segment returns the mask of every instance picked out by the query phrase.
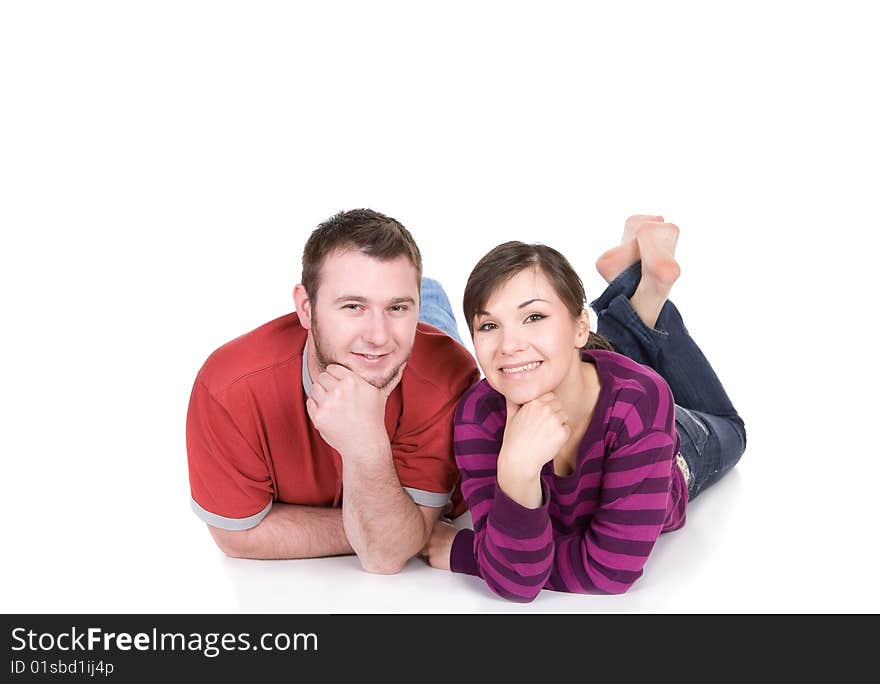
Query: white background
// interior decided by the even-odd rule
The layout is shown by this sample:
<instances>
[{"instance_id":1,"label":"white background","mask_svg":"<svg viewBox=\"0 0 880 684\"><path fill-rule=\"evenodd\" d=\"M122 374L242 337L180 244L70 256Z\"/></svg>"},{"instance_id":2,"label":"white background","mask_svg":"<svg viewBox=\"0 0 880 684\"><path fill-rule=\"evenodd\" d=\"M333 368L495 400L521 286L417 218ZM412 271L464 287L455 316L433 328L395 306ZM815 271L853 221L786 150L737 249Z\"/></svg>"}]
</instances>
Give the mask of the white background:
<instances>
[{"instance_id":1,"label":"white background","mask_svg":"<svg viewBox=\"0 0 880 684\"><path fill-rule=\"evenodd\" d=\"M177 2L6 2L0 10L0 208L3 319L2 468L3 556L0 607L4 612L469 611L878 612L878 488L876 326L878 199L878 40L866 3L736 2L721 10L716 3L550 2L341 3ZM750 445L738 469L690 507L686 529L661 537L641 580L623 597L576 596L545 592L530 606L503 603L474 578L431 570L415 559L396 577L367 576L352 558L275 562L233 561L222 556L190 509L183 425L192 381L204 358L221 343L291 310L302 245L314 225L339 210L367 206L391 214L411 229L424 252L426 273L444 281L457 313L467 275L482 253L508 238L544 242L564 251L582 274L591 299L602 290L593 260L618 240L627 214L659 212L681 227L678 255L684 272L672 295L746 421Z\"/></svg>"}]
</instances>

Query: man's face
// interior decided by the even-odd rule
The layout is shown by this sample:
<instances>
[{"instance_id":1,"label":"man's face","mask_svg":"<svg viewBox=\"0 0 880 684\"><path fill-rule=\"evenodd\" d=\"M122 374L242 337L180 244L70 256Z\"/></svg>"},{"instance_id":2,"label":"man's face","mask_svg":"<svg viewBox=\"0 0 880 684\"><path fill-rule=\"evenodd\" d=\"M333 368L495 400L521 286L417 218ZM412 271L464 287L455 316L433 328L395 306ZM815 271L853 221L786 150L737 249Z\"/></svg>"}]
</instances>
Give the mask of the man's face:
<instances>
[{"instance_id":1,"label":"man's face","mask_svg":"<svg viewBox=\"0 0 880 684\"><path fill-rule=\"evenodd\" d=\"M418 319L419 287L415 268L407 257L402 256L390 261L381 261L353 249L329 254L322 265L316 300L297 301L297 307L304 325L310 329L309 344L309 369L313 379L330 364L339 364L353 371L375 387L382 388L393 379L412 351Z\"/></svg>"}]
</instances>

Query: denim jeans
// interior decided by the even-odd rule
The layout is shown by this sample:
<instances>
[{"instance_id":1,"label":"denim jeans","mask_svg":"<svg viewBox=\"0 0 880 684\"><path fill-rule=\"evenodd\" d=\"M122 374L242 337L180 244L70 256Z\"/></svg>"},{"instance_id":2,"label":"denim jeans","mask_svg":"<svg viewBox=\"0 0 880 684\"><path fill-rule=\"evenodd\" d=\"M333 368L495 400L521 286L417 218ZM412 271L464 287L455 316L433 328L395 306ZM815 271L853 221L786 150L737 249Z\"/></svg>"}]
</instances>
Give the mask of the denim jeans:
<instances>
[{"instance_id":1,"label":"denim jeans","mask_svg":"<svg viewBox=\"0 0 880 684\"><path fill-rule=\"evenodd\" d=\"M428 278L422 278L421 289L421 299L419 320L434 326L440 329L461 343L454 314L447 296L441 285L438 281Z\"/></svg>"},{"instance_id":2,"label":"denim jeans","mask_svg":"<svg viewBox=\"0 0 880 684\"><path fill-rule=\"evenodd\" d=\"M610 341L616 351L654 369L665 379L671 390L676 404L676 426L681 439L680 452L690 472L688 488L689 499L693 499L728 472L736 464L746 447L746 437L744 425L710 364L689 334L677 309L671 301L666 301L653 329L642 322L629 301L640 281L641 261L622 272L591 305L598 317L598 332Z\"/></svg>"}]
</instances>

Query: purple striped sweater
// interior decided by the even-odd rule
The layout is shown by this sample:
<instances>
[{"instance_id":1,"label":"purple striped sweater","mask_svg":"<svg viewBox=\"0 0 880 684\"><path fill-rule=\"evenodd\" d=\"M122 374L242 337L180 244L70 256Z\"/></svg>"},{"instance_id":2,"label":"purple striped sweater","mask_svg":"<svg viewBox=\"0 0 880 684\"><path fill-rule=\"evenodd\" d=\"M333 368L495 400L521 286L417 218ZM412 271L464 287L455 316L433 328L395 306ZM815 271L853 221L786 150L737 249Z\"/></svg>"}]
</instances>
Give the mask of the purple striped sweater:
<instances>
[{"instance_id":1,"label":"purple striped sweater","mask_svg":"<svg viewBox=\"0 0 880 684\"><path fill-rule=\"evenodd\" d=\"M554 474L552 460L542 469L543 504L538 509L527 509L508 497L497 485L497 463L507 416L504 397L482 380L462 396L455 414L454 445L457 463L462 475L462 491L472 515L474 530L461 530L454 539L450 557L451 570L481 576L496 594L515 601L532 601L543 588L566 592L623 594L641 576L643 567L660 533L677 529L684 525L687 495L684 477L674 460L680 444L674 421L674 402L667 384L656 372L617 353L595 350L581 352L583 360L595 362L602 388L590 423L579 448L574 471L565 477Z\"/></svg>"}]
</instances>

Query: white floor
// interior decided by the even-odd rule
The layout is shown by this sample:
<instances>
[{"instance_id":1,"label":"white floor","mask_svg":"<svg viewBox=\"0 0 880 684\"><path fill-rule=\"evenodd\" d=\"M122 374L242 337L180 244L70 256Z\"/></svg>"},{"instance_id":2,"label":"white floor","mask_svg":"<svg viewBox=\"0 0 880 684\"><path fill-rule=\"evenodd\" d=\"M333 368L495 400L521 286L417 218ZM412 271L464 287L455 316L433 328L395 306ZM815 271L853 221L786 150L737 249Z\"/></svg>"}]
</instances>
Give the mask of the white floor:
<instances>
[{"instance_id":1,"label":"white floor","mask_svg":"<svg viewBox=\"0 0 880 684\"><path fill-rule=\"evenodd\" d=\"M189 512L182 497L172 501L169 491L181 494L179 483L152 496L144 493L160 479L144 473L143 494L131 498L115 495L87 500L97 493L73 482L42 488L51 492L70 491L59 507L49 502L19 509L31 526L12 530L1 597L4 612L212 612L269 611L330 613L495 612L876 612L880 606L874 578L878 553L864 533L873 531L856 520L848 522L821 514L808 521L801 497L790 498L792 510L771 506L772 513L762 513L780 493L778 484L784 475L760 464L768 458L760 446L751 449L740 468L692 504L685 529L661 536L642 577L626 595L610 597L573 595L544 591L532 605L511 604L493 596L480 579L434 570L413 559L398 576L380 576L363 573L354 557L290 561L254 561L229 559L216 549L202 524Z\"/></svg>"},{"instance_id":2,"label":"white floor","mask_svg":"<svg viewBox=\"0 0 880 684\"><path fill-rule=\"evenodd\" d=\"M0 79L0 228L0 289L3 293L0 504L3 522L0 609L5 612L226 612L247 611L386 612L880 612L880 450L877 446L877 273L880 112L874 90L880 45L857 4L740 3L726 12L698 2L561 4L449 3L435 13L398 3L228 4L178 1L139 7L118 3L3 3L0 12ZM403 220L421 245L426 273L444 282L457 313L468 271L489 248L505 240L544 241L568 255L594 298L603 286L591 264L618 239L627 214L660 212L682 228L677 253L683 273L672 295L747 423L749 445L740 467L690 508L686 528L661 539L633 590L615 598L544 593L531 605L508 604L492 596L478 579L435 571L414 559L398 577L369 576L352 557L267 563L226 559L190 510L183 425L192 382L205 357L220 344L290 310L302 246L312 226L340 209L369 206Z\"/></svg>"}]
</instances>

